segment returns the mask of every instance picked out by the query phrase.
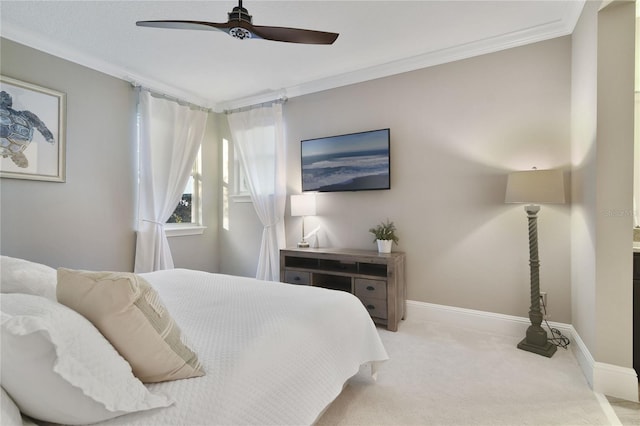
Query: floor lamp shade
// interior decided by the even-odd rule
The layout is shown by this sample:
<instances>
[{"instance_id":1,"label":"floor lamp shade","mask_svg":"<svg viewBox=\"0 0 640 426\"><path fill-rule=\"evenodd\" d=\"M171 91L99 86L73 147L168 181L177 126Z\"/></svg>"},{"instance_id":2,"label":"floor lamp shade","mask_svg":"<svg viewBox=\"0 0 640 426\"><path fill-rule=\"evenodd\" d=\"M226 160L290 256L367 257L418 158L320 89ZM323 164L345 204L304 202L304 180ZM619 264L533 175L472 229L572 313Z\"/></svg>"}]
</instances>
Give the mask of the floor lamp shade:
<instances>
[{"instance_id":1,"label":"floor lamp shade","mask_svg":"<svg viewBox=\"0 0 640 426\"><path fill-rule=\"evenodd\" d=\"M505 203L528 203L533 204L556 203L565 203L565 198L564 183L562 171L558 170L537 170L533 170L513 172L508 175L507 186L505 198Z\"/></svg>"},{"instance_id":2,"label":"floor lamp shade","mask_svg":"<svg viewBox=\"0 0 640 426\"><path fill-rule=\"evenodd\" d=\"M528 220L530 279L530 302L529 317L531 324L527 330L525 338L516 346L520 349L550 357L556 352L556 346L548 341L547 333L541 325L544 318L540 307L539 260L538 253L537 214L540 209L538 204L551 203L564 203L564 184L562 171L556 170L534 170L514 172L508 175L507 186L505 198L505 203L528 203L525 207Z\"/></svg>"},{"instance_id":3,"label":"floor lamp shade","mask_svg":"<svg viewBox=\"0 0 640 426\"><path fill-rule=\"evenodd\" d=\"M304 217L316 215L316 201L315 194L299 194L295 195L291 195L291 216L302 216L302 240L296 245L301 248L309 248L309 243L305 240L304 221Z\"/></svg>"}]
</instances>

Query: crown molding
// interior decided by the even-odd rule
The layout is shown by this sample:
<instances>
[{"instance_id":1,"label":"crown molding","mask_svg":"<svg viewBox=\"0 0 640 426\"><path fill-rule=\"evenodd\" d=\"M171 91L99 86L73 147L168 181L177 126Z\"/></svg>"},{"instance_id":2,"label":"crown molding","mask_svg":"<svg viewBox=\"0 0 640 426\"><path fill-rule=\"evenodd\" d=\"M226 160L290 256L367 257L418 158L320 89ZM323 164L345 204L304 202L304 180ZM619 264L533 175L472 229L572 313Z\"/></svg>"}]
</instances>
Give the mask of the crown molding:
<instances>
[{"instance_id":1,"label":"crown molding","mask_svg":"<svg viewBox=\"0 0 640 426\"><path fill-rule=\"evenodd\" d=\"M191 103L220 112L268 102L285 97L290 98L363 82L486 54L571 34L587 0L567 1L562 18L529 28L454 46L391 62L345 73L251 96L223 102L214 103L195 94L156 80L149 76L138 75L129 70L34 35L7 23L2 25L0 36L106 74Z\"/></svg>"},{"instance_id":2,"label":"crown molding","mask_svg":"<svg viewBox=\"0 0 640 426\"><path fill-rule=\"evenodd\" d=\"M290 98L354 84L399 74L469 58L568 35L572 33L584 6L585 0L567 2L563 18L532 27L435 51L428 52L420 55L362 69L304 83L272 92L243 98L217 105L223 109L232 109L227 106L232 105L236 108L262 103L283 96Z\"/></svg>"},{"instance_id":3,"label":"crown molding","mask_svg":"<svg viewBox=\"0 0 640 426\"><path fill-rule=\"evenodd\" d=\"M51 55L97 71L128 82L134 85L142 86L155 92L174 97L205 108L213 108L212 102L194 94L176 87L156 80L150 77L137 74L128 69L112 64L94 56L88 55L66 46L61 45L22 29L10 23L3 23L0 29L0 37L22 44Z\"/></svg>"},{"instance_id":4,"label":"crown molding","mask_svg":"<svg viewBox=\"0 0 640 426\"><path fill-rule=\"evenodd\" d=\"M235 100L217 103L213 109L216 112L225 112L234 111L245 107L258 105L288 98L286 89L276 90L266 92L261 94Z\"/></svg>"}]
</instances>

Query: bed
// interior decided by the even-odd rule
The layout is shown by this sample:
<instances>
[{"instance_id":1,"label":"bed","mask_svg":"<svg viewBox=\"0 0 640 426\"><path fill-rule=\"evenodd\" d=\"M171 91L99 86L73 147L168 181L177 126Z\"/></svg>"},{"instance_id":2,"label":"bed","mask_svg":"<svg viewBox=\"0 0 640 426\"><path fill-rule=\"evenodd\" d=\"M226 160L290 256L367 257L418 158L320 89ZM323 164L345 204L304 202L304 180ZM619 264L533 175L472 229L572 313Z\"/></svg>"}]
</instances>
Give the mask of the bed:
<instances>
[{"instance_id":1,"label":"bed","mask_svg":"<svg viewBox=\"0 0 640 426\"><path fill-rule=\"evenodd\" d=\"M387 356L374 324L359 300L349 293L306 286L299 286L183 269L176 269L139 275L155 289L198 358L204 372L204 376L144 384L150 395L144 398L165 398L164 403L156 401L140 410L117 411L116 417L97 422L106 425L202 425L225 424L296 425L313 424L333 400L339 395L348 379L358 373L362 366L369 366L374 373L377 364L386 360ZM3 255L2 288L3 332L4 339L9 316L17 317L16 312L4 313L12 310L21 298L44 303L42 299L51 298L51 290L20 289L31 296L11 295L25 278L14 274L21 267L7 266L8 258ZM2 385L9 397L15 400L3 374ZM43 276L49 273L46 266L36 264ZM7 369L3 350L3 372ZM25 267L34 268L30 262ZM5 283L11 278L15 283Z\"/></svg>"}]
</instances>

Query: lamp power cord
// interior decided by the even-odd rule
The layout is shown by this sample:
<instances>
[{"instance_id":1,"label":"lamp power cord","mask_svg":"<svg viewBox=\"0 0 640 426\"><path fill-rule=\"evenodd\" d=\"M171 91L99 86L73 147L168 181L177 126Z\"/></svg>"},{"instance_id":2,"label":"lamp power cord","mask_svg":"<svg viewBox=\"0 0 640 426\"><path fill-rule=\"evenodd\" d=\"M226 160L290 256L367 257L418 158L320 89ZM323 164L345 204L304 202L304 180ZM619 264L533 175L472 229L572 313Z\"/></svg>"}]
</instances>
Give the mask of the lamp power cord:
<instances>
[{"instance_id":1,"label":"lamp power cord","mask_svg":"<svg viewBox=\"0 0 640 426\"><path fill-rule=\"evenodd\" d=\"M550 326L547 320L547 314L546 305L543 298L541 296L540 301L543 311L543 318L545 323L547 327L551 333L551 337L548 337L548 341L555 345L555 346L563 348L567 350L570 343L570 339L565 336L557 329Z\"/></svg>"}]
</instances>

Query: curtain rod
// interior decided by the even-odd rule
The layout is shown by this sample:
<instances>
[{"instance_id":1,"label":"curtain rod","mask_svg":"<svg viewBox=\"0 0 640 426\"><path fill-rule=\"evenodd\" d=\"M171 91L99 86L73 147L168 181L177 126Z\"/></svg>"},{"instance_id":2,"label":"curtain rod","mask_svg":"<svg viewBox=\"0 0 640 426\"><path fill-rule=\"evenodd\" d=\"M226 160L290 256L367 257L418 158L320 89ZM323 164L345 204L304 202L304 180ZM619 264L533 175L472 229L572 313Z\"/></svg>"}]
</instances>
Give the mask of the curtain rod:
<instances>
[{"instance_id":1,"label":"curtain rod","mask_svg":"<svg viewBox=\"0 0 640 426\"><path fill-rule=\"evenodd\" d=\"M275 104L282 103L282 104L286 103L288 99L285 95L277 99L265 102L242 107L233 109L225 109L224 112L226 114L236 113L241 112L248 111L252 109L268 106Z\"/></svg>"},{"instance_id":2,"label":"curtain rod","mask_svg":"<svg viewBox=\"0 0 640 426\"><path fill-rule=\"evenodd\" d=\"M210 108L204 107L164 93L158 92L134 82L129 83L137 90L141 91L143 90L149 92L152 96L165 99L171 101L175 102L183 106L187 106L190 108L200 110L207 112L214 112L214 110Z\"/></svg>"}]
</instances>

